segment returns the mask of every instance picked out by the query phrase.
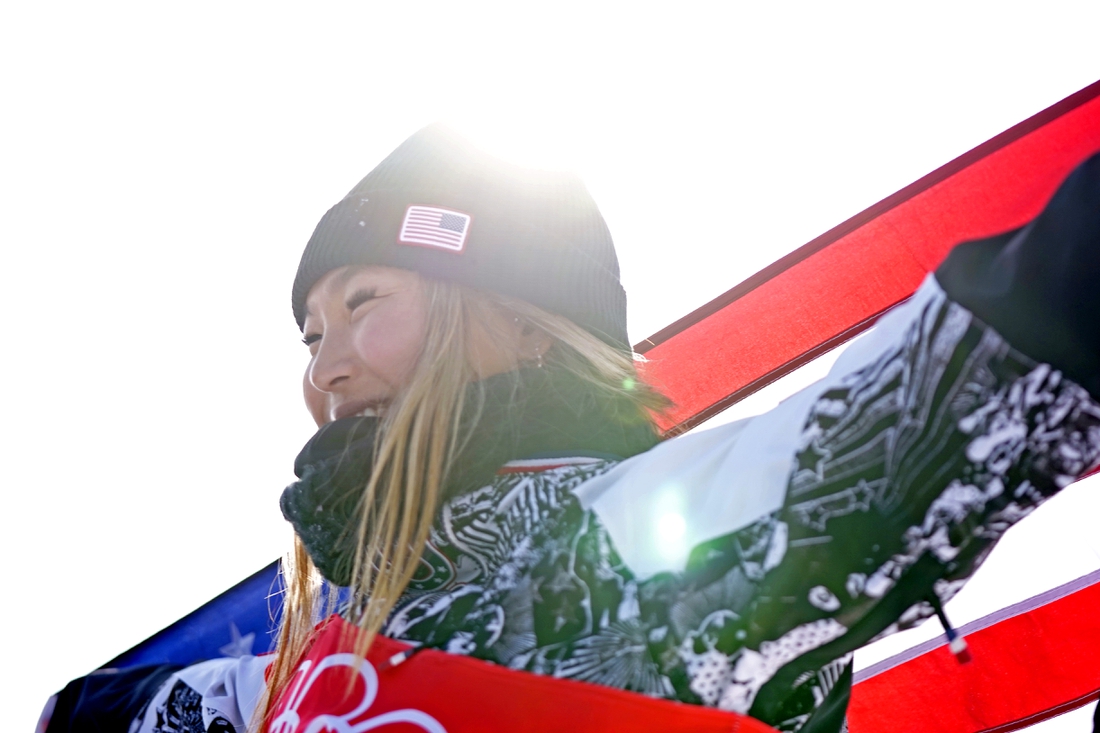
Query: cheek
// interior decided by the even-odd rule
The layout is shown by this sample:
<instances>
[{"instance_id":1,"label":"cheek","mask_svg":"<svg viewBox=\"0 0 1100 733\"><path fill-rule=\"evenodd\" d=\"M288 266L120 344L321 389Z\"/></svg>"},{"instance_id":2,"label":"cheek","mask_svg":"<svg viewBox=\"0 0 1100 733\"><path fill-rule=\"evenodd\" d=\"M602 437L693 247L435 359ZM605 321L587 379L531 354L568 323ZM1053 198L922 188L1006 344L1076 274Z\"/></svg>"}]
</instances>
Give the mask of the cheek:
<instances>
[{"instance_id":1,"label":"cheek","mask_svg":"<svg viewBox=\"0 0 1100 733\"><path fill-rule=\"evenodd\" d=\"M354 336L354 347L361 361L371 373L392 387L399 387L406 383L420 355L425 337L426 317L423 306L419 303L410 303L406 307L375 314L380 317L363 319Z\"/></svg>"}]
</instances>

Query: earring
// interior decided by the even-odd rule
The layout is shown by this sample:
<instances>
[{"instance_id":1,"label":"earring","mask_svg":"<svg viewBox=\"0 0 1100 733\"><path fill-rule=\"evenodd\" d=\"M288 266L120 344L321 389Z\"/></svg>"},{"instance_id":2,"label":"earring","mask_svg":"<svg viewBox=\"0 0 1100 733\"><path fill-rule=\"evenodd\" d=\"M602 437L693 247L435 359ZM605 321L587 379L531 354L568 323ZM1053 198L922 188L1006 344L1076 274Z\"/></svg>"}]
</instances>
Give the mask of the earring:
<instances>
[{"instance_id":1,"label":"earring","mask_svg":"<svg viewBox=\"0 0 1100 733\"><path fill-rule=\"evenodd\" d=\"M543 360L543 356L541 351L536 351L536 364L538 369L542 369L544 364Z\"/></svg>"}]
</instances>

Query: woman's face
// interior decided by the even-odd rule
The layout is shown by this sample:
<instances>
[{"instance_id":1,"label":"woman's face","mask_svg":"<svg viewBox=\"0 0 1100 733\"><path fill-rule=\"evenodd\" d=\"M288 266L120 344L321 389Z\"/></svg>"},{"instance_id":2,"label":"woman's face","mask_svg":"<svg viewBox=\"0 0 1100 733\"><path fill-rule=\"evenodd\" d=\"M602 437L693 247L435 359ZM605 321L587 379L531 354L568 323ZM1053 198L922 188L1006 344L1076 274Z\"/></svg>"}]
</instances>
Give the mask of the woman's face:
<instances>
[{"instance_id":1,"label":"woman's face","mask_svg":"<svg viewBox=\"0 0 1100 733\"><path fill-rule=\"evenodd\" d=\"M416 272L389 267L342 267L329 272L312 287L306 301L306 315L303 331L311 356L304 378L305 404L318 425L354 415L379 413L392 400L412 372L424 341L427 315L427 300L423 281Z\"/></svg>"},{"instance_id":2,"label":"woman's face","mask_svg":"<svg viewBox=\"0 0 1100 733\"><path fill-rule=\"evenodd\" d=\"M364 414L380 414L408 382L425 341L428 306L424 281L416 272L383 266L357 266L331 270L312 287L307 298L303 334L311 355L303 383L306 405L318 426L346 417ZM487 315L491 322L473 324L471 343L467 344L467 354L476 373L483 377L515 369L521 362L538 359L553 343L544 333L524 327L518 320L506 312L493 312Z\"/></svg>"}]
</instances>

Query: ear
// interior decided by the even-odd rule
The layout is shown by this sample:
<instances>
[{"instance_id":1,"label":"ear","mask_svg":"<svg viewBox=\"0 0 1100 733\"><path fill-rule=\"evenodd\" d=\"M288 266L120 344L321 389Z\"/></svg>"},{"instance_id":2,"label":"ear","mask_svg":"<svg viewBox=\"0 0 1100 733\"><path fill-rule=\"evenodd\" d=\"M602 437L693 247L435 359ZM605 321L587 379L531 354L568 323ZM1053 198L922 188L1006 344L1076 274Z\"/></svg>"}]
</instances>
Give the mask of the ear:
<instances>
[{"instance_id":1,"label":"ear","mask_svg":"<svg viewBox=\"0 0 1100 733\"><path fill-rule=\"evenodd\" d=\"M537 362L541 365L544 356L554 344L554 339L544 331L529 324L525 324L522 329L517 340L518 355L521 362Z\"/></svg>"}]
</instances>

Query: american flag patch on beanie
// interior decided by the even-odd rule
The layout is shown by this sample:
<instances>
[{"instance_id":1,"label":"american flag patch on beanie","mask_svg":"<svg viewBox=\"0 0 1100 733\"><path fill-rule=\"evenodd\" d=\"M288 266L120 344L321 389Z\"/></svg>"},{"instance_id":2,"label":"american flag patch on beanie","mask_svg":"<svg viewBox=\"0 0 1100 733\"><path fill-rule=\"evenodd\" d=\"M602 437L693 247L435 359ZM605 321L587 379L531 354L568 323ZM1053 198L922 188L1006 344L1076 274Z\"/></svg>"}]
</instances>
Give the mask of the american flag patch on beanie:
<instances>
[{"instance_id":1,"label":"american flag patch on beanie","mask_svg":"<svg viewBox=\"0 0 1100 733\"><path fill-rule=\"evenodd\" d=\"M469 232L472 217L468 214L438 207L412 205L408 207L398 238L398 243L402 244L432 247L455 252L462 252Z\"/></svg>"}]
</instances>

